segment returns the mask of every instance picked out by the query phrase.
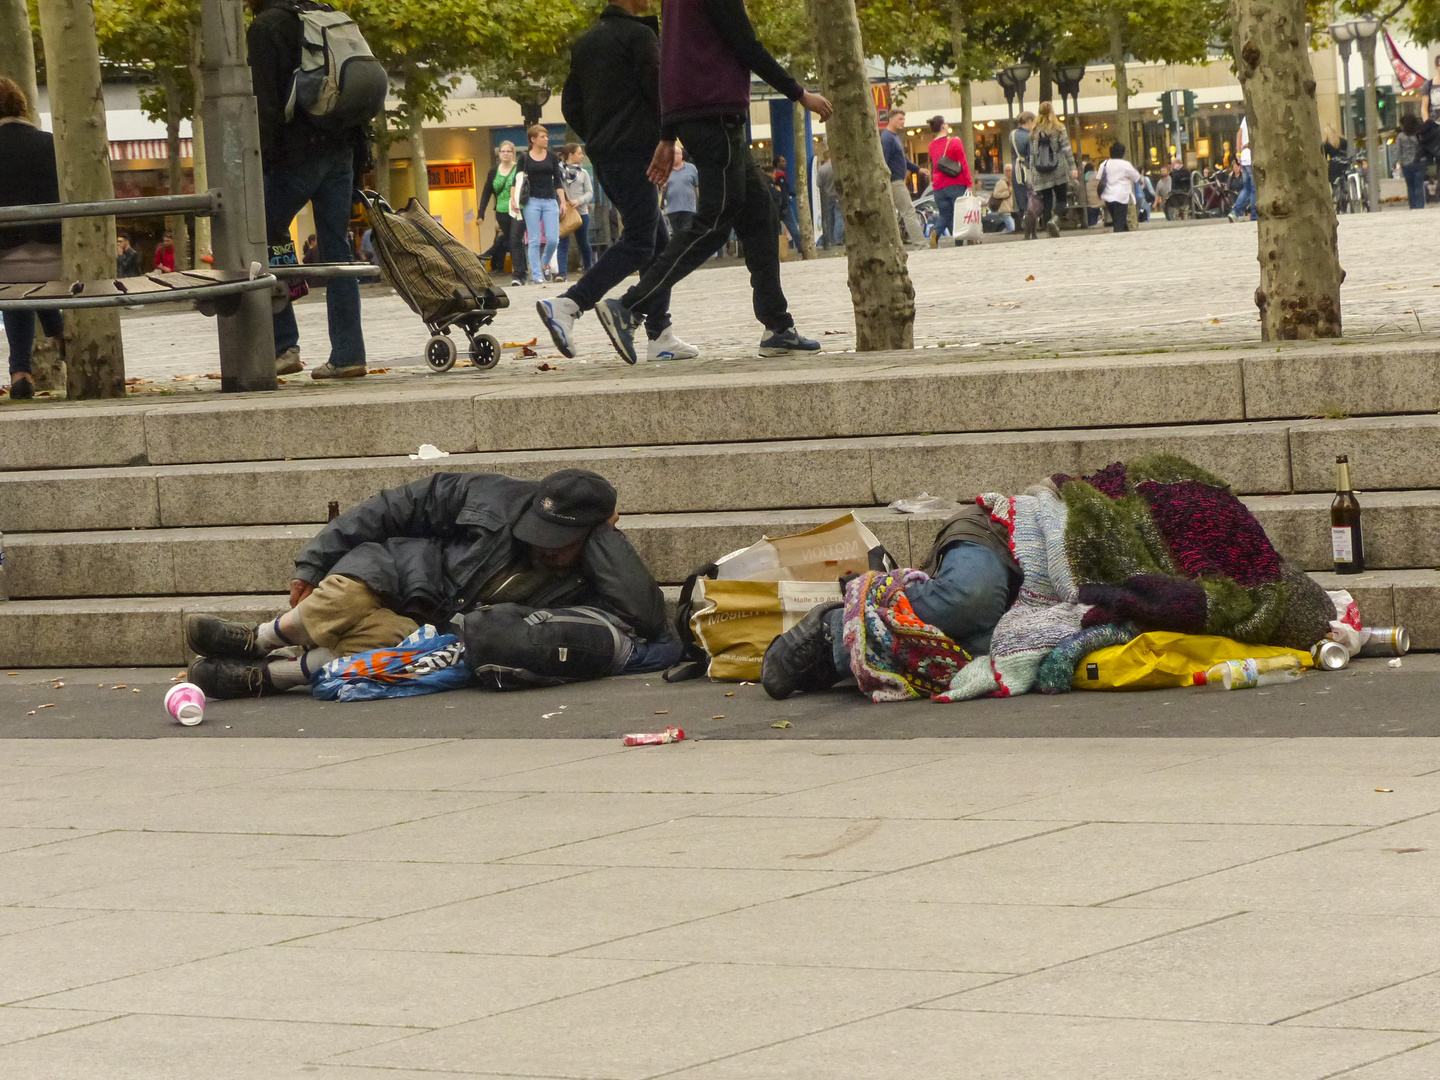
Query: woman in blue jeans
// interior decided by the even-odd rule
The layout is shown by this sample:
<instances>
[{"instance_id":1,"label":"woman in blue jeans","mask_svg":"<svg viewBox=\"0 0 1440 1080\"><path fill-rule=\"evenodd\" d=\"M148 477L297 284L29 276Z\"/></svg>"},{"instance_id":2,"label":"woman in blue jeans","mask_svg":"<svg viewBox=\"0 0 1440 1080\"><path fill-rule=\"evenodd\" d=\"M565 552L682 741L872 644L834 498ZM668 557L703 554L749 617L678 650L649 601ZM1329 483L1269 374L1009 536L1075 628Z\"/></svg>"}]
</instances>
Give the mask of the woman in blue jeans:
<instances>
[{"instance_id":1,"label":"woman in blue jeans","mask_svg":"<svg viewBox=\"0 0 1440 1080\"><path fill-rule=\"evenodd\" d=\"M565 191L565 178L560 158L548 150L549 135L544 125L536 124L528 129L529 148L526 154L521 155L518 164L525 174L523 214L528 236L528 260L532 282L539 285L545 280L544 275L558 247L560 215L569 204Z\"/></svg>"}]
</instances>

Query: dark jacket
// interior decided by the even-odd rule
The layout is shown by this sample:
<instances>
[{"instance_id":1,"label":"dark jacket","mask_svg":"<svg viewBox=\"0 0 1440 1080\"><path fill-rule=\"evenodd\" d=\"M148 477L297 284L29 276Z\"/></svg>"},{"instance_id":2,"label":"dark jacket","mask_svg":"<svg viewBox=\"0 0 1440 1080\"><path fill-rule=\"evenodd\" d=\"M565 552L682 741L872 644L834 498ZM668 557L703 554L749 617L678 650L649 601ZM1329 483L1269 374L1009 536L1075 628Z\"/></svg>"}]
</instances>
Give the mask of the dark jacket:
<instances>
[{"instance_id":1,"label":"dark jacket","mask_svg":"<svg viewBox=\"0 0 1440 1080\"><path fill-rule=\"evenodd\" d=\"M539 484L496 474L437 473L429 478L383 492L338 516L308 544L296 560L295 578L316 584L331 573L358 579L376 592L395 610L418 621L441 624L476 607L480 589L524 554L524 545L513 538L513 527L531 503ZM620 531L604 524L591 533L576 571L527 601L533 607L594 605L621 618L644 638L661 637L667 633L663 595L647 568Z\"/></svg>"},{"instance_id":2,"label":"dark jacket","mask_svg":"<svg viewBox=\"0 0 1440 1080\"><path fill-rule=\"evenodd\" d=\"M675 137L675 125L686 120L726 116L747 117L750 100L750 76L752 72L793 102L803 96L803 88L769 53L759 41L741 0L663 0L661 40L660 87L662 134L666 139Z\"/></svg>"},{"instance_id":3,"label":"dark jacket","mask_svg":"<svg viewBox=\"0 0 1440 1080\"><path fill-rule=\"evenodd\" d=\"M60 198L53 135L23 121L13 120L0 124L0 205L11 206L58 202ZM61 244L61 223L0 227L0 250L7 250L28 243Z\"/></svg>"},{"instance_id":4,"label":"dark jacket","mask_svg":"<svg viewBox=\"0 0 1440 1080\"><path fill-rule=\"evenodd\" d=\"M959 543L976 543L993 551L1005 565L1009 574L1010 584L1009 605L1014 604L1024 577L1023 571L1011 550L1009 530L1003 523L995 520L988 510L977 504L964 507L942 525L922 570L933 577L937 573L944 553Z\"/></svg>"},{"instance_id":5,"label":"dark jacket","mask_svg":"<svg viewBox=\"0 0 1440 1080\"><path fill-rule=\"evenodd\" d=\"M652 17L637 17L612 4L572 46L570 72L562 92L561 111L568 125L580 136L590 157L626 154L651 156L660 140L659 45L657 20Z\"/></svg>"},{"instance_id":6,"label":"dark jacket","mask_svg":"<svg viewBox=\"0 0 1440 1080\"><path fill-rule=\"evenodd\" d=\"M300 64L302 31L300 19L291 0L267 0L247 30L247 46L253 91L256 97L263 169L267 171L311 155L331 153L347 148L356 149L364 142L365 133L324 131L315 126L298 110L293 121L286 122L284 114L294 75Z\"/></svg>"}]
</instances>

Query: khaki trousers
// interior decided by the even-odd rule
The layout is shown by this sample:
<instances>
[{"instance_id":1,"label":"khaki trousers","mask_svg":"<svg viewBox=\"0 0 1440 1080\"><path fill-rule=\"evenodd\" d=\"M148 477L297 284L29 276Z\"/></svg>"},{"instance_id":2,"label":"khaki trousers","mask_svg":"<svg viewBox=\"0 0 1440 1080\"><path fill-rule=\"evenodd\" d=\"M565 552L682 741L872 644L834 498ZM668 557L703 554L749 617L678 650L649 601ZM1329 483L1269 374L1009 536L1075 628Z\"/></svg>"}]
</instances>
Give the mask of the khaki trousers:
<instances>
[{"instance_id":1,"label":"khaki trousers","mask_svg":"<svg viewBox=\"0 0 1440 1080\"><path fill-rule=\"evenodd\" d=\"M906 235L905 242L911 245L921 245L925 240L922 227L904 180L896 180L889 183L893 201Z\"/></svg>"},{"instance_id":2,"label":"khaki trousers","mask_svg":"<svg viewBox=\"0 0 1440 1080\"><path fill-rule=\"evenodd\" d=\"M378 595L358 580L338 575L330 575L323 579L312 594L298 604L295 613L313 644L331 651L338 657L374 649L393 647L418 629L417 623L386 608Z\"/></svg>"}]
</instances>

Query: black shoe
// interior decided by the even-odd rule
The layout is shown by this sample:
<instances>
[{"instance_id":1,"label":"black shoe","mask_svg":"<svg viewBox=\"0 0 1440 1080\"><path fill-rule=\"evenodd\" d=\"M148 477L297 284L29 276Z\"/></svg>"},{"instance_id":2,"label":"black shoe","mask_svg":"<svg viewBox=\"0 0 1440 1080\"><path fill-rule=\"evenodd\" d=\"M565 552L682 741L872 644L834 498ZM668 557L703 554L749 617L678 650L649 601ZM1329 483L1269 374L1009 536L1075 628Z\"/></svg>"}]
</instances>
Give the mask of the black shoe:
<instances>
[{"instance_id":1,"label":"black shoe","mask_svg":"<svg viewBox=\"0 0 1440 1080\"><path fill-rule=\"evenodd\" d=\"M828 630L827 619L830 613L843 606L843 602L835 601L816 606L794 627L775 639L768 648L762 660L761 685L772 698L781 700L798 691L817 691L827 689L844 677L834 664L832 640Z\"/></svg>"},{"instance_id":2,"label":"black shoe","mask_svg":"<svg viewBox=\"0 0 1440 1080\"><path fill-rule=\"evenodd\" d=\"M12 400L31 400L34 396L34 385L32 376L27 373L14 373L11 377L11 383L9 395Z\"/></svg>"},{"instance_id":3,"label":"black shoe","mask_svg":"<svg viewBox=\"0 0 1440 1080\"><path fill-rule=\"evenodd\" d=\"M279 692L271 680L266 663L224 658L202 658L194 661L187 670L187 680L200 688L208 698L220 700L267 696Z\"/></svg>"},{"instance_id":4,"label":"black shoe","mask_svg":"<svg viewBox=\"0 0 1440 1080\"><path fill-rule=\"evenodd\" d=\"M209 615L186 615L184 622L185 642L188 650L201 657L214 657L244 660L255 660L268 656L268 651L258 646L255 627L228 621Z\"/></svg>"}]
</instances>

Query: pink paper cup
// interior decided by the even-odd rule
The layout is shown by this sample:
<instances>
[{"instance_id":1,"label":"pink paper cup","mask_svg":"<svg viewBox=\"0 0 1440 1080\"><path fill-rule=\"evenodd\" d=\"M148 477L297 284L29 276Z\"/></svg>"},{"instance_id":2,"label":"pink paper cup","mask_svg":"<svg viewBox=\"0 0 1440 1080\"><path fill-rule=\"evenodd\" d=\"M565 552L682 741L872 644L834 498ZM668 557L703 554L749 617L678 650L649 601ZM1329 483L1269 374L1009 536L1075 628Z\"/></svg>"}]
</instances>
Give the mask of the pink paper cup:
<instances>
[{"instance_id":1,"label":"pink paper cup","mask_svg":"<svg viewBox=\"0 0 1440 1080\"><path fill-rule=\"evenodd\" d=\"M165 708L174 719L184 726L195 726L201 723L204 716L205 696L200 687L188 682L183 682L173 686L167 692L164 699Z\"/></svg>"}]
</instances>

